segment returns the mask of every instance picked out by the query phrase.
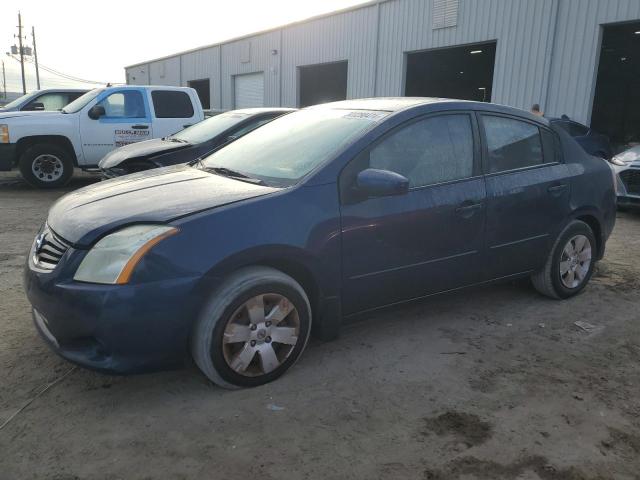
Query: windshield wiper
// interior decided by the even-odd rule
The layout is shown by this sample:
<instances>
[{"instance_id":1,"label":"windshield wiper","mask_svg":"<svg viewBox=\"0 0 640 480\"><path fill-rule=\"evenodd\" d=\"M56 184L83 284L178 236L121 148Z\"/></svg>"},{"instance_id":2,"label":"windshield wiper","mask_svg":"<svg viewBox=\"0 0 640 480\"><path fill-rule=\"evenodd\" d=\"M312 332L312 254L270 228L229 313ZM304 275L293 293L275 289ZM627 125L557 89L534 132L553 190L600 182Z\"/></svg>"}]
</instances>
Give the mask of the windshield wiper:
<instances>
[{"instance_id":1,"label":"windshield wiper","mask_svg":"<svg viewBox=\"0 0 640 480\"><path fill-rule=\"evenodd\" d=\"M179 138L173 137L166 137L162 140L167 140L172 142L181 143L190 143L187 141Z\"/></svg>"},{"instance_id":2,"label":"windshield wiper","mask_svg":"<svg viewBox=\"0 0 640 480\"><path fill-rule=\"evenodd\" d=\"M208 167L203 169L220 175L225 176L232 178L257 184L264 185L264 181L250 176L244 173L237 171L224 167Z\"/></svg>"}]
</instances>

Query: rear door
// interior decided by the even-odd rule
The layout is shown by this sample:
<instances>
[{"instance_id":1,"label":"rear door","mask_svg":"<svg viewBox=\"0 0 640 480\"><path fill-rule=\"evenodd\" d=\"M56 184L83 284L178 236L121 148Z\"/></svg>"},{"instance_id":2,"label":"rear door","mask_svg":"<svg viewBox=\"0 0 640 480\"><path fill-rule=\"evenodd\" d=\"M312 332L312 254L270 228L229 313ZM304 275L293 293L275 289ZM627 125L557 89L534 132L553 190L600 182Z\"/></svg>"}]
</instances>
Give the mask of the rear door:
<instances>
[{"instance_id":1,"label":"rear door","mask_svg":"<svg viewBox=\"0 0 640 480\"><path fill-rule=\"evenodd\" d=\"M511 116L495 114L480 114L484 145L483 166L486 176L487 199L486 258L485 280L499 278L536 269L542 265L552 243L569 214L570 183L568 167L562 162L558 138L552 131L535 123Z\"/></svg>"},{"instance_id":2,"label":"rear door","mask_svg":"<svg viewBox=\"0 0 640 480\"><path fill-rule=\"evenodd\" d=\"M171 90L155 89L150 92L152 108L154 129L154 138L161 138L175 133L196 123L202 119L199 112L196 111L191 97L186 91L180 90Z\"/></svg>"},{"instance_id":3,"label":"rear door","mask_svg":"<svg viewBox=\"0 0 640 480\"><path fill-rule=\"evenodd\" d=\"M478 282L482 265L481 254L484 231L484 209L485 193L484 180L480 174L478 138L473 115L465 112L424 117L397 127L356 157L343 171L340 178L342 232L343 310L348 314ZM409 179L410 189L406 195L363 199L353 195L352 187L358 172L368 168L394 171Z\"/></svg>"},{"instance_id":4,"label":"rear door","mask_svg":"<svg viewBox=\"0 0 640 480\"><path fill-rule=\"evenodd\" d=\"M153 129L149 108L144 89L128 88L120 90L109 90L100 96L95 103L87 106L80 113L80 133L84 158L83 165L97 165L104 155L118 147L132 143L149 139L153 137ZM96 120L89 118L87 113L92 105L102 105L105 110L105 115Z\"/></svg>"}]
</instances>

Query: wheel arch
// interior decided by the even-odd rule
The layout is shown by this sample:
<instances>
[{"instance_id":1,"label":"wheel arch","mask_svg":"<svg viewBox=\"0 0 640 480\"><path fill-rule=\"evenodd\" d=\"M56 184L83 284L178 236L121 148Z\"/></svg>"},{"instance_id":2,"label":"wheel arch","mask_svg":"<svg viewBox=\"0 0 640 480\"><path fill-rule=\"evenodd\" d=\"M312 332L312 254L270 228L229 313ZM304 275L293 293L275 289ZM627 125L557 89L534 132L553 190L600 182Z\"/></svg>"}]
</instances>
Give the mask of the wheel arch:
<instances>
[{"instance_id":1,"label":"wheel arch","mask_svg":"<svg viewBox=\"0 0 640 480\"><path fill-rule=\"evenodd\" d=\"M587 224L593 231L596 241L596 258L601 259L603 254L604 242L602 226L602 222L600 220L596 209L584 208L586 209L580 209L574 212L570 220L580 220Z\"/></svg>"},{"instance_id":2,"label":"wheel arch","mask_svg":"<svg viewBox=\"0 0 640 480\"><path fill-rule=\"evenodd\" d=\"M326 288L324 288L319 260L315 259L307 252L296 247L278 245L280 246L263 247L237 253L214 267L204 276L205 280L201 286L203 293L216 288L230 275L243 268L258 266L263 266L275 269L293 278L304 290L309 300L314 321L322 322L323 304Z\"/></svg>"},{"instance_id":3,"label":"wheel arch","mask_svg":"<svg viewBox=\"0 0 640 480\"><path fill-rule=\"evenodd\" d=\"M16 164L24 152L29 148L36 145L50 143L65 149L69 154L73 162L74 166L78 167L78 161L74 147L70 139L61 135L35 135L21 138L16 143Z\"/></svg>"}]
</instances>

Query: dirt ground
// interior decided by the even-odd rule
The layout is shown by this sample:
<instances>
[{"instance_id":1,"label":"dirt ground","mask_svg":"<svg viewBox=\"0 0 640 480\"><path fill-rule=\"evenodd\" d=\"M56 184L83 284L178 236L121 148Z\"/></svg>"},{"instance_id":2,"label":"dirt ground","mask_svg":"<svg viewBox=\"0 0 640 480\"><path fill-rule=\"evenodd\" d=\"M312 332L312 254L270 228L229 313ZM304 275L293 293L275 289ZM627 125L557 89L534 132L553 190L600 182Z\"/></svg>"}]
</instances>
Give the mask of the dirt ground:
<instances>
[{"instance_id":1,"label":"dirt ground","mask_svg":"<svg viewBox=\"0 0 640 480\"><path fill-rule=\"evenodd\" d=\"M33 401L0 430L0 479L298 479L520 479L525 480L640 479L640 214L621 213L607 253L589 287L579 297L563 302L544 299L523 282L470 290L372 315L346 327L340 339L330 343L311 342L298 365L274 384L250 390L228 391L211 386L194 367L163 373L125 377L106 376L70 366L49 350L35 332L22 285L22 270L28 248L51 203L65 191L42 192L29 189L12 174L0 175L0 426L29 400ZM73 180L72 189L91 181L87 176ZM44 386L61 380L39 396ZM574 325L576 321L588 322L584 329Z\"/></svg>"}]
</instances>

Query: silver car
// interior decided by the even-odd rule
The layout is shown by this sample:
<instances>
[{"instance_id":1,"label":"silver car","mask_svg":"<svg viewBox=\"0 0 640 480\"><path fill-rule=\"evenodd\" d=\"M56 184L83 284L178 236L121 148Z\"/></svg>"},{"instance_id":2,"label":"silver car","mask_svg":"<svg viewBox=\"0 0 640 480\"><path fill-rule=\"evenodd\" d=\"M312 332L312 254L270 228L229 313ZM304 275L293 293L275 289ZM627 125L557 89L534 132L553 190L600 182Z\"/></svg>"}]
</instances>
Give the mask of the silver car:
<instances>
[{"instance_id":1,"label":"silver car","mask_svg":"<svg viewBox=\"0 0 640 480\"><path fill-rule=\"evenodd\" d=\"M637 145L613 157L611 162L616 173L617 189L617 199L619 207L640 207L640 145Z\"/></svg>"}]
</instances>

